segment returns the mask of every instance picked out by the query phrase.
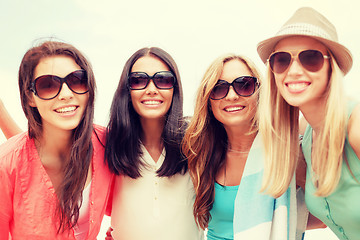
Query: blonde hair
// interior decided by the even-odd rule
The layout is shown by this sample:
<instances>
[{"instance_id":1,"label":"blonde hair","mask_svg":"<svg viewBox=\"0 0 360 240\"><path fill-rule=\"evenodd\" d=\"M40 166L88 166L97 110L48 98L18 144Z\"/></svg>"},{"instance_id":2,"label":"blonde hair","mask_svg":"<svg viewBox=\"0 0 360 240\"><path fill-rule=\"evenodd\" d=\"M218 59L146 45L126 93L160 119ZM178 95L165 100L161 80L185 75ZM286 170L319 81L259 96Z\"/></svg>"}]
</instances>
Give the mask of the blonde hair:
<instances>
[{"instance_id":1,"label":"blonde hair","mask_svg":"<svg viewBox=\"0 0 360 240\"><path fill-rule=\"evenodd\" d=\"M312 161L312 169L316 175L317 185L317 190L315 194L318 196L327 196L335 190L340 178L343 159L344 143L345 143L347 124L347 114L346 101L342 83L343 75L333 56L331 56L331 64L332 72L330 78L327 95L326 112L324 126L317 138Z\"/></svg>"},{"instance_id":2,"label":"blonde hair","mask_svg":"<svg viewBox=\"0 0 360 240\"><path fill-rule=\"evenodd\" d=\"M267 70L267 75L268 81L264 81L260 97L259 111L261 114L259 121L259 128L263 138L265 154L265 166L262 190L276 197L282 195L287 189L295 171L297 164L299 149L299 122L298 124L299 110L297 107L290 106L283 98L277 89L273 73L272 73L268 65ZM316 182L317 190L315 194L319 196L327 196L335 189L340 179L342 158L346 131L346 119L345 98L342 83L343 74L330 52L331 58L330 63L331 69L331 73L326 94L326 101L325 118L323 127L316 139L316 143L313 149L312 169L316 176Z\"/></svg>"},{"instance_id":3,"label":"blonde hair","mask_svg":"<svg viewBox=\"0 0 360 240\"><path fill-rule=\"evenodd\" d=\"M188 158L189 172L195 188L196 197L194 205L193 213L198 226L205 230L210 219L210 213L214 198L214 187L215 177L218 170L224 162L225 156L227 149L227 135L225 130L221 123L217 121L211 111L209 101L211 92L221 75L223 70L224 64L229 61L235 59L240 61L246 65L253 76L260 80L260 73L256 68L254 63L244 57L235 55L225 55L216 59L209 67L205 73L197 92L196 102L193 116L189 124L183 140L182 148L184 155ZM253 130L257 131L257 116L255 116L252 124Z\"/></svg>"},{"instance_id":4,"label":"blonde hair","mask_svg":"<svg viewBox=\"0 0 360 240\"><path fill-rule=\"evenodd\" d=\"M267 77L268 81L264 81L262 85L262 89L260 93L259 106L259 112L261 113L259 117L259 130L264 142L265 161L264 164L264 173L262 191L266 190L266 192L275 197L278 197L286 191L289 185L295 170L297 163L299 148L299 142L298 138L299 128L298 122L299 114L299 109L296 107L290 106L283 98L277 88L274 77L269 67L267 69Z\"/></svg>"}]
</instances>

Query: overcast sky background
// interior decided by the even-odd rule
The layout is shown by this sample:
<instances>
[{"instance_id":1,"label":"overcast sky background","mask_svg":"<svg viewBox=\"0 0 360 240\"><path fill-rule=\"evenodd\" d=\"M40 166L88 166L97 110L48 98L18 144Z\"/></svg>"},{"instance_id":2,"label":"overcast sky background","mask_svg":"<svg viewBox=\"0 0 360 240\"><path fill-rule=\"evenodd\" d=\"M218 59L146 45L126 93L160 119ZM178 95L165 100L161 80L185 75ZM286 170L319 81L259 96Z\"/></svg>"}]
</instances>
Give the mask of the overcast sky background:
<instances>
[{"instance_id":1,"label":"overcast sky background","mask_svg":"<svg viewBox=\"0 0 360 240\"><path fill-rule=\"evenodd\" d=\"M226 53L242 54L252 59L264 73L265 68L257 54L256 47L258 42L274 35L285 22L300 6L312 6L323 14L337 27L340 42L350 49L353 55L354 65L344 82L347 94L360 100L360 82L359 78L360 68L360 29L358 25L360 21L359 6L358 0L271 0L184 0L180 1L162 0L102 0L63 0L59 1L43 0L1 0L0 5L0 25L1 33L0 56L0 97L10 113L22 129L26 130L27 124L20 103L17 82L17 74L20 62L24 54L28 49L46 38L51 37L71 43L85 54L93 65L97 83L97 93L95 109L95 122L103 126L107 124L111 101L125 62L136 50L148 46L161 47L173 56L180 70L184 92L184 115L192 115L196 90L206 69L215 58ZM320 234L317 239L330 239ZM0 143L5 141L4 136L0 134Z\"/></svg>"}]
</instances>

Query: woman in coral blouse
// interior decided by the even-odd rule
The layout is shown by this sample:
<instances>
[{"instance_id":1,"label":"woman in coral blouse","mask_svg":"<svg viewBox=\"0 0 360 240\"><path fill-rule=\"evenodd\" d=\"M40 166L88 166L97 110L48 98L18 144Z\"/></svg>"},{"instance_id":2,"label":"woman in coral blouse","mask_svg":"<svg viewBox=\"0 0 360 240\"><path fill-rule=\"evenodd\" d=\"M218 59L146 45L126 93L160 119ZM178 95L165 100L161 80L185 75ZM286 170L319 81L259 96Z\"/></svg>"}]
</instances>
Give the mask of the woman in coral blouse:
<instances>
[{"instance_id":1,"label":"woman in coral blouse","mask_svg":"<svg viewBox=\"0 0 360 240\"><path fill-rule=\"evenodd\" d=\"M53 41L46 41L40 45L32 48L26 52L22 60L19 71L19 86L22 106L28 122L28 131L14 136L0 147L0 188L2 192L0 200L0 239L96 239L104 213L112 179L111 174L104 163L104 129L93 125L95 82L94 75L89 63L83 55L73 46L65 43Z\"/></svg>"}]
</instances>

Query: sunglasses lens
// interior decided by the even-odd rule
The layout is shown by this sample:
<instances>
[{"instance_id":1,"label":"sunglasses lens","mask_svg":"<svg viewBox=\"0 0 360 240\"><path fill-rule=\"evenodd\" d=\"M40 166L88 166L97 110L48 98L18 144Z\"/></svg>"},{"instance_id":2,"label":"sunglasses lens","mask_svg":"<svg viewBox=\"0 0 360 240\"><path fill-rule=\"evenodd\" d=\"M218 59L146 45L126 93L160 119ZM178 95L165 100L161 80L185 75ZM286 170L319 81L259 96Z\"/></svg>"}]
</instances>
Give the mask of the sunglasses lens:
<instances>
[{"instance_id":1,"label":"sunglasses lens","mask_svg":"<svg viewBox=\"0 0 360 240\"><path fill-rule=\"evenodd\" d=\"M303 67L307 70L311 72L315 72L319 71L322 67L324 62L324 58L323 54L319 51L315 50L306 50L299 53L299 59Z\"/></svg>"},{"instance_id":2,"label":"sunglasses lens","mask_svg":"<svg viewBox=\"0 0 360 240\"><path fill-rule=\"evenodd\" d=\"M272 55L271 56L269 60L270 66L270 67L274 73L282 73L288 68L292 58L293 57L289 54L291 53L283 52L277 52Z\"/></svg>"},{"instance_id":3,"label":"sunglasses lens","mask_svg":"<svg viewBox=\"0 0 360 240\"><path fill-rule=\"evenodd\" d=\"M42 76L36 79L36 84L35 86L37 94L40 98L45 99L50 99L54 97L58 94L60 87L60 79L55 76L49 75L44 75L46 76Z\"/></svg>"},{"instance_id":4,"label":"sunglasses lens","mask_svg":"<svg viewBox=\"0 0 360 240\"><path fill-rule=\"evenodd\" d=\"M233 85L235 90L238 95L243 96L248 96L252 95L255 91L255 87L256 79L257 78L249 76L246 76L242 77L235 79Z\"/></svg>"},{"instance_id":5,"label":"sunglasses lens","mask_svg":"<svg viewBox=\"0 0 360 240\"><path fill-rule=\"evenodd\" d=\"M162 89L169 89L173 88L175 82L175 78L173 74L170 72L157 72L153 78L154 83L157 88Z\"/></svg>"},{"instance_id":6,"label":"sunglasses lens","mask_svg":"<svg viewBox=\"0 0 360 240\"><path fill-rule=\"evenodd\" d=\"M135 73L131 73L128 79L128 81L130 89L138 90L143 89L147 86L149 79L149 78L146 74L142 73L138 73L134 72Z\"/></svg>"},{"instance_id":7,"label":"sunglasses lens","mask_svg":"<svg viewBox=\"0 0 360 240\"><path fill-rule=\"evenodd\" d=\"M45 100L51 99L55 97L59 94L62 83L66 83L70 90L78 94L83 94L88 92L88 82L85 70L78 70L71 73L63 79L57 76L51 75L47 75L41 76L34 80L35 86L35 90L38 97Z\"/></svg>"},{"instance_id":8,"label":"sunglasses lens","mask_svg":"<svg viewBox=\"0 0 360 240\"><path fill-rule=\"evenodd\" d=\"M218 100L223 98L227 95L229 88L230 84L224 81L219 81L215 86L211 92L210 97L210 98L214 100Z\"/></svg>"},{"instance_id":9,"label":"sunglasses lens","mask_svg":"<svg viewBox=\"0 0 360 240\"><path fill-rule=\"evenodd\" d=\"M78 94L82 94L87 92L88 90L88 82L86 74L87 73L83 70L79 70L70 74L66 77L66 81L69 88L74 92Z\"/></svg>"}]
</instances>

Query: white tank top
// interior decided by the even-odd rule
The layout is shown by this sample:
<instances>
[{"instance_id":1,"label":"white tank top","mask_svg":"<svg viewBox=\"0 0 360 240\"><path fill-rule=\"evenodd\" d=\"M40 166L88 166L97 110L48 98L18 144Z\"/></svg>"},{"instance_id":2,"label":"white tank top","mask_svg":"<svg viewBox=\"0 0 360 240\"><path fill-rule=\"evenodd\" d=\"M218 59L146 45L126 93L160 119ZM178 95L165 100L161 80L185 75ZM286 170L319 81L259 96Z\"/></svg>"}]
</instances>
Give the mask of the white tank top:
<instances>
[{"instance_id":1,"label":"white tank top","mask_svg":"<svg viewBox=\"0 0 360 240\"><path fill-rule=\"evenodd\" d=\"M83 194L83 201L80 209L79 210L79 218L77 224L74 228L75 236L77 240L86 240L87 234L88 236L89 227L90 207L90 203L89 205L90 199L89 200L90 197L91 181L85 189L84 187Z\"/></svg>"}]
</instances>

